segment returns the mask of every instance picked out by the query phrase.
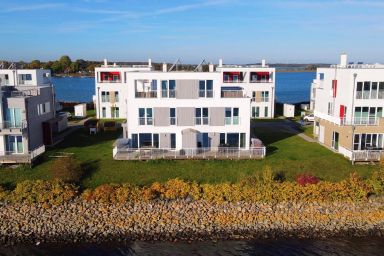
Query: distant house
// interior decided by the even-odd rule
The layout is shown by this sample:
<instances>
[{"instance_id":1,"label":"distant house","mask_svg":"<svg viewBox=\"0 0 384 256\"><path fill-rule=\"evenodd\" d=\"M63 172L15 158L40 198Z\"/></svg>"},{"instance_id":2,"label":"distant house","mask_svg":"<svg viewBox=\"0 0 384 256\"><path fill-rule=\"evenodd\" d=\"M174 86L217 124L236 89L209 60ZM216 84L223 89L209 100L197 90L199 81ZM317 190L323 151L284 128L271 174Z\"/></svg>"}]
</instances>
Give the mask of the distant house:
<instances>
[{"instance_id":1,"label":"distant house","mask_svg":"<svg viewBox=\"0 0 384 256\"><path fill-rule=\"evenodd\" d=\"M329 68L318 68L316 78L312 83L311 94L311 107L314 111L315 120L314 133L318 141L322 144L347 157L353 161L377 161L383 157L384 135L384 117L383 113L384 103L384 65L380 64L364 64L360 62L358 64L348 63L346 53L341 56L340 64L330 66Z\"/></svg>"},{"instance_id":2,"label":"distant house","mask_svg":"<svg viewBox=\"0 0 384 256\"><path fill-rule=\"evenodd\" d=\"M44 127L43 123L53 119L55 115L54 93L50 78L50 71L41 69L37 70L27 69L20 70L16 69L0 69L0 83L1 87L0 108L0 163L30 163L38 156L45 152L45 148L44 141L53 134L50 127Z\"/></svg>"}]
</instances>

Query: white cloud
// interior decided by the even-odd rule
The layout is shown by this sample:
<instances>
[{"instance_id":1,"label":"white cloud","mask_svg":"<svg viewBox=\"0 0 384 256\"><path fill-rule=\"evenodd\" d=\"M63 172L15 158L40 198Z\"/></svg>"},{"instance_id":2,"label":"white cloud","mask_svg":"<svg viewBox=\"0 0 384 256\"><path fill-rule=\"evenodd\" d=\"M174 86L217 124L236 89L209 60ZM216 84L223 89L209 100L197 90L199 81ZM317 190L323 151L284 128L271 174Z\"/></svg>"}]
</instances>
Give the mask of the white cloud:
<instances>
[{"instance_id":1,"label":"white cloud","mask_svg":"<svg viewBox=\"0 0 384 256\"><path fill-rule=\"evenodd\" d=\"M2 13L22 12L29 11L34 11L48 9L54 9L63 7L65 5L62 3L46 3L42 4L38 4L24 5L10 7L6 7L1 10L0 11Z\"/></svg>"}]
</instances>

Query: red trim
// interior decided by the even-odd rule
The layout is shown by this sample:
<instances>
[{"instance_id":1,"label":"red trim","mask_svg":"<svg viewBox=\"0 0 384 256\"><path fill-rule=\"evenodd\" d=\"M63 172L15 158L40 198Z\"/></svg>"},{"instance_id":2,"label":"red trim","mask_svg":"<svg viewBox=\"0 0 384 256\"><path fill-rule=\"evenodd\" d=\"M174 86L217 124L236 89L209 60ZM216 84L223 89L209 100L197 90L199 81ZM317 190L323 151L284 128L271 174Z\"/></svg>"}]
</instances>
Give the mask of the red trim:
<instances>
[{"instance_id":1,"label":"red trim","mask_svg":"<svg viewBox=\"0 0 384 256\"><path fill-rule=\"evenodd\" d=\"M271 74L268 72L254 72L258 75L262 76L265 75L263 76L268 76Z\"/></svg>"}]
</instances>

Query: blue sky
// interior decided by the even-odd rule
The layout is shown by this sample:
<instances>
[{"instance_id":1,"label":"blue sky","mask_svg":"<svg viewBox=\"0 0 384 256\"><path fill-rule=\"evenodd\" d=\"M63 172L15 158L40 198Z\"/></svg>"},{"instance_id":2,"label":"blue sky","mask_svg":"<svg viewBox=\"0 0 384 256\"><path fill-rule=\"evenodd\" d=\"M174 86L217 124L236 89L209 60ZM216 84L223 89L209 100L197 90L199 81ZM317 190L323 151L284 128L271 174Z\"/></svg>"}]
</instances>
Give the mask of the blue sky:
<instances>
[{"instance_id":1,"label":"blue sky","mask_svg":"<svg viewBox=\"0 0 384 256\"><path fill-rule=\"evenodd\" d=\"M266 58L268 62L296 63L315 62L337 63L340 53L347 52L352 60L370 62L384 62L384 1L371 1L355 0L335 1L271 0L267 1L245 0L206 0L186 1L164 0L59 0L54 1L42 0L0 0L0 59L29 61L33 59L50 60L59 58L62 54L67 54L73 59L101 60L107 58L112 61L143 61L150 57L155 61L167 61L171 62L180 57L183 63L195 63L204 58L208 61L217 62L219 58L223 58L225 63L250 63L259 62L261 58Z\"/></svg>"}]
</instances>

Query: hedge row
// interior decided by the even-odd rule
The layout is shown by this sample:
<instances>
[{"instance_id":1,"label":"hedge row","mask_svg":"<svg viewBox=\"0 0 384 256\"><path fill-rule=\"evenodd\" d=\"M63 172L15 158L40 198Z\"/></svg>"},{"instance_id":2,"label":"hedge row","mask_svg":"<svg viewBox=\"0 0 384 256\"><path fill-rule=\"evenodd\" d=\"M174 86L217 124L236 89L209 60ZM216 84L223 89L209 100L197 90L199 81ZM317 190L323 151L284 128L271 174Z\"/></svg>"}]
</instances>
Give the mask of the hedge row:
<instances>
[{"instance_id":1,"label":"hedge row","mask_svg":"<svg viewBox=\"0 0 384 256\"><path fill-rule=\"evenodd\" d=\"M234 184L227 183L217 184L199 184L178 179L172 179L163 184L156 182L149 186L141 187L129 184L116 185L112 184L106 184L93 189L88 189L80 193L75 185L69 184L58 180L50 181L25 181L18 184L14 190L8 191L0 187L0 201L5 201L13 203L18 203L22 202L29 203L59 204L79 198L83 200L105 203L123 203L133 201L161 199L165 200L186 199L197 200L201 199L213 202L222 202L227 201L234 202L238 201L259 202L304 201L337 201L341 200L354 201L365 200L370 194L379 194L384 192L384 171L375 172L370 179L363 180L354 173L348 179L335 183L323 181L305 183L288 181L280 182L275 180L272 171L268 168L263 171L262 175L250 177L242 182Z\"/></svg>"}]
</instances>

